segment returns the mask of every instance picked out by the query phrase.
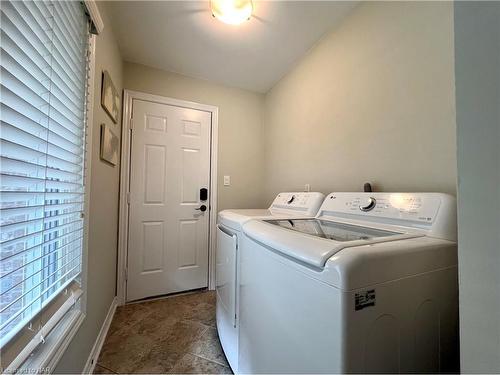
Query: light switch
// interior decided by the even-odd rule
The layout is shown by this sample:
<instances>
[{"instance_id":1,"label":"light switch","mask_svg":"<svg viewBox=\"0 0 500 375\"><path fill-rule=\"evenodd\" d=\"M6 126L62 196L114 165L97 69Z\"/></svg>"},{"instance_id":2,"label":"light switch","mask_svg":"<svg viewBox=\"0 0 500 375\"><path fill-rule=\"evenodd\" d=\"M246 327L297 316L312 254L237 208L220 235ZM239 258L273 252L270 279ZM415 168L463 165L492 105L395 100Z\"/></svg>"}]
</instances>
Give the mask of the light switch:
<instances>
[{"instance_id":1,"label":"light switch","mask_svg":"<svg viewBox=\"0 0 500 375\"><path fill-rule=\"evenodd\" d=\"M304 188L304 192L310 192L310 184L305 184Z\"/></svg>"},{"instance_id":2,"label":"light switch","mask_svg":"<svg viewBox=\"0 0 500 375\"><path fill-rule=\"evenodd\" d=\"M224 178L224 186L230 186L230 177L229 175L225 175Z\"/></svg>"}]
</instances>

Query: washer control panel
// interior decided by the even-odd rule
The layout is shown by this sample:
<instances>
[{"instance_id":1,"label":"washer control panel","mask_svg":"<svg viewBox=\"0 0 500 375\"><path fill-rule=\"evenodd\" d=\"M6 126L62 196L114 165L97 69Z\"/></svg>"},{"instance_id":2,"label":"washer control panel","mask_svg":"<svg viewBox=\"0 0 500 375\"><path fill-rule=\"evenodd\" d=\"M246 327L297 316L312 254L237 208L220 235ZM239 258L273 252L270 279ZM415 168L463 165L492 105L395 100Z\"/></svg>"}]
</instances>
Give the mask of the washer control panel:
<instances>
[{"instance_id":1,"label":"washer control panel","mask_svg":"<svg viewBox=\"0 0 500 375\"><path fill-rule=\"evenodd\" d=\"M320 215L325 215L339 213L351 215L356 215L364 217L371 216L382 218L433 223L439 210L441 202L441 194L433 193L370 193L332 193L327 196L320 210Z\"/></svg>"}]
</instances>

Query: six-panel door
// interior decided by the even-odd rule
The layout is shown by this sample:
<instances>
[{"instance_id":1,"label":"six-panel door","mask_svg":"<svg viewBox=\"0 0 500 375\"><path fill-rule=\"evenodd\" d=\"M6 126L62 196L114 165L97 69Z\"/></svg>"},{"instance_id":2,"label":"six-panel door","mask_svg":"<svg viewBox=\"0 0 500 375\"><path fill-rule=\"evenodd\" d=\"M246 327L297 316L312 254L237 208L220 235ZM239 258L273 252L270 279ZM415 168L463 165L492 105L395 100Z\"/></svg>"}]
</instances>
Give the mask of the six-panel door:
<instances>
[{"instance_id":1,"label":"six-panel door","mask_svg":"<svg viewBox=\"0 0 500 375\"><path fill-rule=\"evenodd\" d=\"M139 100L133 100L133 126L131 144L130 196L127 301L188 290L206 287L208 280L208 241L209 211L201 212L200 205L210 206L208 201L200 201L200 188L209 188L210 170L210 141L211 113L202 111Z\"/></svg>"}]
</instances>

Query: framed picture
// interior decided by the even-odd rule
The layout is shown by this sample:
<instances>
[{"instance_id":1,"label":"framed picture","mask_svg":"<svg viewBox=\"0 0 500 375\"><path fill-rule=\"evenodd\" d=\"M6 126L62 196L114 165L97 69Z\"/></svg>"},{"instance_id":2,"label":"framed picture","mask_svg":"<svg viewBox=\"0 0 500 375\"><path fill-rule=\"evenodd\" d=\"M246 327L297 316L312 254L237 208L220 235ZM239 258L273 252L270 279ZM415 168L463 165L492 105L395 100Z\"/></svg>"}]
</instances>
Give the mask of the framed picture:
<instances>
[{"instance_id":1,"label":"framed picture","mask_svg":"<svg viewBox=\"0 0 500 375\"><path fill-rule=\"evenodd\" d=\"M115 125L118 121L118 118L120 110L120 97L114 85L108 72L103 70L102 77L101 104L103 108L111 118Z\"/></svg>"},{"instance_id":2,"label":"framed picture","mask_svg":"<svg viewBox=\"0 0 500 375\"><path fill-rule=\"evenodd\" d=\"M101 124L100 143L100 158L105 161L114 166L118 163L119 142L118 138L106 124Z\"/></svg>"}]
</instances>

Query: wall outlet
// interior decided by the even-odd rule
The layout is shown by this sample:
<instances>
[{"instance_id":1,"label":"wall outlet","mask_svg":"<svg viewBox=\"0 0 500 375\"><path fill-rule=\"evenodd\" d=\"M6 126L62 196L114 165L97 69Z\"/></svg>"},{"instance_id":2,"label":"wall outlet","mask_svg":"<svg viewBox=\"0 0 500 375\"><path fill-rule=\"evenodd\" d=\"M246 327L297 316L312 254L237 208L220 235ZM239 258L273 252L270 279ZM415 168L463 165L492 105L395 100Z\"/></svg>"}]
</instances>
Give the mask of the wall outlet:
<instances>
[{"instance_id":1,"label":"wall outlet","mask_svg":"<svg viewBox=\"0 0 500 375\"><path fill-rule=\"evenodd\" d=\"M304 192L310 192L310 184L305 184L304 188Z\"/></svg>"},{"instance_id":2,"label":"wall outlet","mask_svg":"<svg viewBox=\"0 0 500 375\"><path fill-rule=\"evenodd\" d=\"M224 186L230 186L231 182L230 180L230 176L229 175L225 175L224 178L223 182Z\"/></svg>"}]
</instances>

